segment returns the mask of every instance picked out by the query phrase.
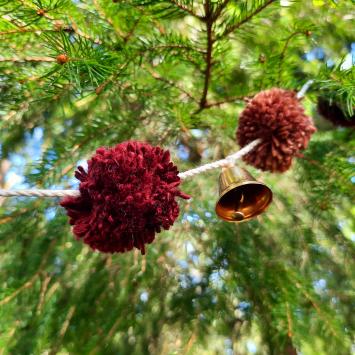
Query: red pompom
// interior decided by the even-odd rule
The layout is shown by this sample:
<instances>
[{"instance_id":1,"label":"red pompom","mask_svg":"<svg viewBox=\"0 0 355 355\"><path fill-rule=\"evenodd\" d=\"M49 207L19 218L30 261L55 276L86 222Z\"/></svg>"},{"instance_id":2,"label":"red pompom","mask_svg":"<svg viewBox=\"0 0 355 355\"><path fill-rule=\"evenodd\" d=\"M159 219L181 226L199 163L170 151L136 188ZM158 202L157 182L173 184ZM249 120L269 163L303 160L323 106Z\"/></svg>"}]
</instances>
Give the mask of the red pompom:
<instances>
[{"instance_id":1,"label":"red pompom","mask_svg":"<svg viewBox=\"0 0 355 355\"><path fill-rule=\"evenodd\" d=\"M300 151L306 148L311 136L316 130L312 122L311 118L305 115L304 110L296 96L295 92L276 88L275 88L258 93L249 103L240 116L237 134L237 139L240 146L244 146L258 138L262 138L262 143L257 146L252 152L244 156L244 160L248 163L262 170L274 172L283 172L289 169L292 163L293 157L298 156Z\"/></svg>"},{"instance_id":2,"label":"red pompom","mask_svg":"<svg viewBox=\"0 0 355 355\"><path fill-rule=\"evenodd\" d=\"M66 197L60 204L65 207L70 218L70 224L74 225L73 231L77 238L81 239L93 249L109 253L130 251L135 247L145 254L145 244L153 241L156 233L160 232L161 228L168 229L179 215L179 206L175 200L177 196L186 199L190 197L178 189L180 182L177 168L170 160L169 151L165 151L158 147L154 147L146 143L130 141L119 144L112 148L99 148L94 156L88 162L88 172L79 166L75 174L76 178L80 180L80 197Z\"/></svg>"}]
</instances>

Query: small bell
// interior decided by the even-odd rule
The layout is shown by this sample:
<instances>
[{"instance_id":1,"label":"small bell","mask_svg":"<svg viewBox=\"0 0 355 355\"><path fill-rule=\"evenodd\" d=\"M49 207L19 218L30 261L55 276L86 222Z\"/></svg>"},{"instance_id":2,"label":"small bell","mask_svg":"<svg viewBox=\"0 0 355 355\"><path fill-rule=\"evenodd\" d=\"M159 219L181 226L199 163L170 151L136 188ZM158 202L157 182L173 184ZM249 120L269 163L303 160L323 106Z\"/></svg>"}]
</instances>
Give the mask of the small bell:
<instances>
[{"instance_id":1,"label":"small bell","mask_svg":"<svg viewBox=\"0 0 355 355\"><path fill-rule=\"evenodd\" d=\"M240 222L248 220L262 213L272 201L272 191L265 184L258 182L244 169L235 166L223 168L219 178L219 198L216 204L215 212L222 219L229 222Z\"/></svg>"}]
</instances>

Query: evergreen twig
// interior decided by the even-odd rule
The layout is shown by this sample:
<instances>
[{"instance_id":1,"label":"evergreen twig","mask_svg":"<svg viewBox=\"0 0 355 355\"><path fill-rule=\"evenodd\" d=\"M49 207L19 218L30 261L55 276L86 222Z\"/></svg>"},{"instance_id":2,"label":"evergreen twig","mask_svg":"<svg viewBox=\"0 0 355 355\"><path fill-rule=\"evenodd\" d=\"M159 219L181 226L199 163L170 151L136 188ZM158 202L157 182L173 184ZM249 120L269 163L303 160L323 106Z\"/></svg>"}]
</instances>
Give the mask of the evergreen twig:
<instances>
[{"instance_id":1,"label":"evergreen twig","mask_svg":"<svg viewBox=\"0 0 355 355\"><path fill-rule=\"evenodd\" d=\"M241 20L238 22L226 28L221 35L218 36L218 39L223 38L227 36L233 32L238 29L243 25L248 22L254 17L260 13L263 10L274 2L276 1L274 0L266 0L265 3L258 7L253 11Z\"/></svg>"}]
</instances>

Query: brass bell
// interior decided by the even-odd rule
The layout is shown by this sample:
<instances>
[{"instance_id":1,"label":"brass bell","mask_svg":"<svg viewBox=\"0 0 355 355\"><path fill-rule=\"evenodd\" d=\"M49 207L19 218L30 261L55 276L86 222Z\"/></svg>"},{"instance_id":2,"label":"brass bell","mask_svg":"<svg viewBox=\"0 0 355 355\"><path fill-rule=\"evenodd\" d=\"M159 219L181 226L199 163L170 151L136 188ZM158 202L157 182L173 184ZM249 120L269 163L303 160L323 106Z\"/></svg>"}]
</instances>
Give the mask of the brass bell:
<instances>
[{"instance_id":1,"label":"brass bell","mask_svg":"<svg viewBox=\"0 0 355 355\"><path fill-rule=\"evenodd\" d=\"M255 180L246 170L236 166L223 168L219 178L219 198L216 204L215 212L222 219L229 222L240 222L248 220L264 212L272 200L272 191L264 184Z\"/></svg>"}]
</instances>

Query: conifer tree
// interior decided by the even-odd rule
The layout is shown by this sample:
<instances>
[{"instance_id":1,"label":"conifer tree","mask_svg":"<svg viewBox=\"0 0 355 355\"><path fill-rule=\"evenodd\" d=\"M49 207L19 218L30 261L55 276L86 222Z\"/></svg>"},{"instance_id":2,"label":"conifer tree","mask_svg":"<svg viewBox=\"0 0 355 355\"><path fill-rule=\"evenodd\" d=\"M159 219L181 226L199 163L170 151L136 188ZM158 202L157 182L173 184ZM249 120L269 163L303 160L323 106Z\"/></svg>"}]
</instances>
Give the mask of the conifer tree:
<instances>
[{"instance_id":1,"label":"conifer tree","mask_svg":"<svg viewBox=\"0 0 355 355\"><path fill-rule=\"evenodd\" d=\"M173 160L181 171L224 157L238 149L235 133L239 116L247 101L260 91L276 87L297 91L309 80L314 80L301 103L318 127L308 147L285 174L264 172L247 165L249 171L273 189L274 201L266 212L254 220L239 224L220 221L214 211L218 193L218 172L214 171L183 182L183 190L193 198L180 203L181 214L172 228L159 234L143 256L136 251L119 254L98 253L73 237L65 211L59 205L59 200L27 197L0 199L0 354L264 354L351 355L354 331L354 176L354 70L352 58L354 52L353 1L317 0L87 0L0 0L0 188L78 188L74 170L92 156L96 148L131 140L146 141L170 150Z\"/></svg>"}]
</instances>

